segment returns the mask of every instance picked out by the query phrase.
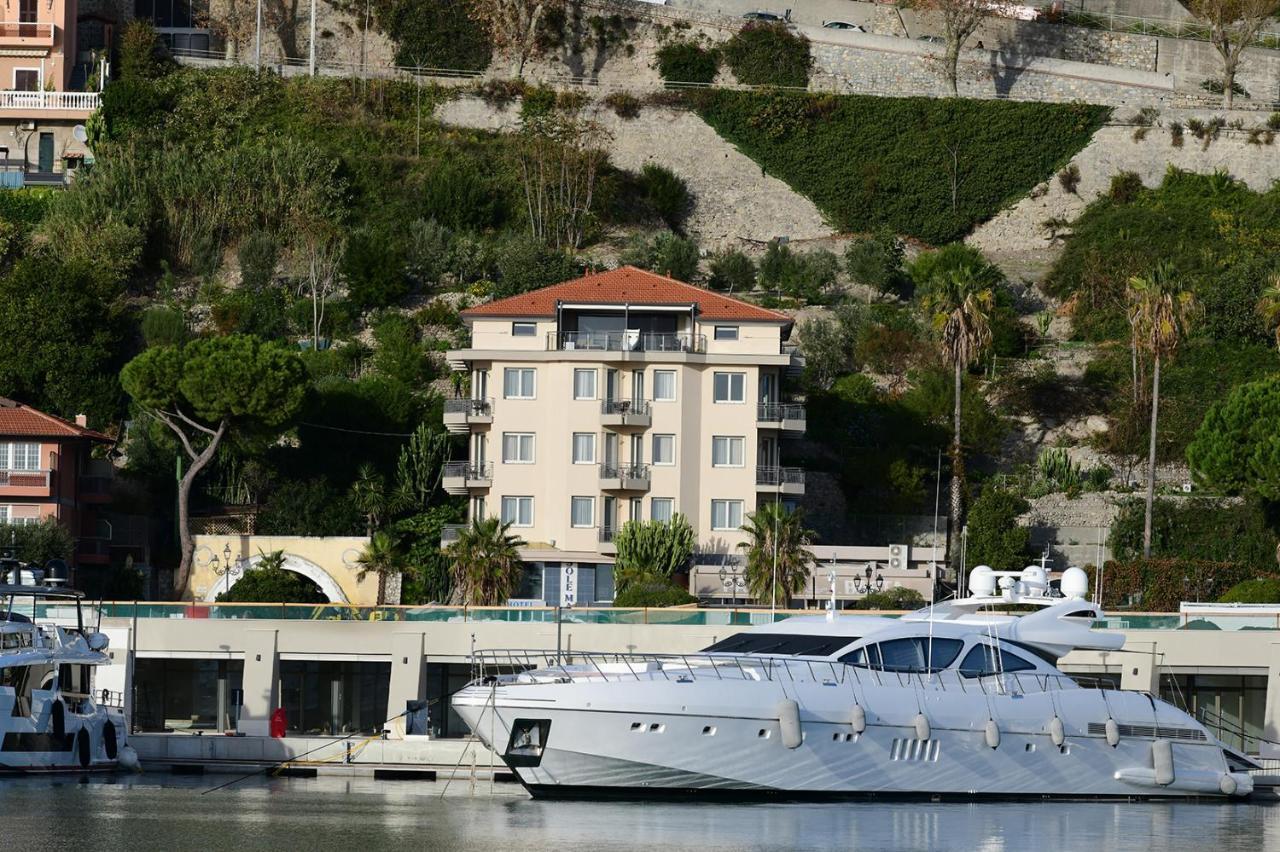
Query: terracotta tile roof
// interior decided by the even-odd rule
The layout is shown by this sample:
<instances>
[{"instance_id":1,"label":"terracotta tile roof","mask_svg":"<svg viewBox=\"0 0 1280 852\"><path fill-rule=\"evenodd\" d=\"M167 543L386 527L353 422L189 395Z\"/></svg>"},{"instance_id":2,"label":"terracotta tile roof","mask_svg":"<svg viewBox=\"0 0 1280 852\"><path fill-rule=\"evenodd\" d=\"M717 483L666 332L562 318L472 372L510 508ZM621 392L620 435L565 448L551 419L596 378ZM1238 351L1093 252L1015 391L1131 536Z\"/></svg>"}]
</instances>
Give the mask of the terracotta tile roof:
<instances>
[{"instance_id":1,"label":"terracotta tile roof","mask_svg":"<svg viewBox=\"0 0 1280 852\"><path fill-rule=\"evenodd\" d=\"M13 437L55 437L84 438L97 441L112 442L111 438L98 432L75 424L7 398L0 397L0 438Z\"/></svg>"},{"instance_id":2,"label":"terracotta tile roof","mask_svg":"<svg viewBox=\"0 0 1280 852\"><path fill-rule=\"evenodd\" d=\"M509 317L555 317L557 302L578 303L652 305L680 305L697 304L699 317L706 320L728 320L791 323L790 316L631 266L624 266L521 294L487 303L462 311L463 318L494 316Z\"/></svg>"}]
</instances>

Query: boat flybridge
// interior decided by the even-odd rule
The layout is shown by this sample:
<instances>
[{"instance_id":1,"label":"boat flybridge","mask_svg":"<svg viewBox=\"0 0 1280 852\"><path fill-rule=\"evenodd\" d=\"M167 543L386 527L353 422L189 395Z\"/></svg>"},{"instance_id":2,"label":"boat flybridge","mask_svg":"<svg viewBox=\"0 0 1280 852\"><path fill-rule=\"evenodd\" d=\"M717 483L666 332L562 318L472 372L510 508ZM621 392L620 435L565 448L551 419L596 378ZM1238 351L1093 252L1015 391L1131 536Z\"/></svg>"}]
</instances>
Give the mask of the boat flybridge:
<instances>
[{"instance_id":1,"label":"boat flybridge","mask_svg":"<svg viewBox=\"0 0 1280 852\"><path fill-rule=\"evenodd\" d=\"M1124 636L1090 629L1102 610L1087 600L1088 578L1079 568L1067 569L1056 597L1041 566L1003 573L980 566L970 574L971 597L936 604L900 618L838 615L791 618L732 635L695 654L624 654L493 651L476 654L480 676L454 697L453 706L482 742L499 754L533 796L602 797L842 798L863 796L1164 798L1245 796L1252 793L1251 760L1228 749L1194 717L1146 692L1085 687L1055 666L1073 648L1120 652Z\"/></svg>"},{"instance_id":2,"label":"boat flybridge","mask_svg":"<svg viewBox=\"0 0 1280 852\"><path fill-rule=\"evenodd\" d=\"M122 712L94 699L93 668L108 663L106 634L85 630L80 591L39 585L0 584L0 773L34 773L97 770L137 767L136 755L126 743L127 730ZM57 614L56 620L37 621Z\"/></svg>"}]
</instances>

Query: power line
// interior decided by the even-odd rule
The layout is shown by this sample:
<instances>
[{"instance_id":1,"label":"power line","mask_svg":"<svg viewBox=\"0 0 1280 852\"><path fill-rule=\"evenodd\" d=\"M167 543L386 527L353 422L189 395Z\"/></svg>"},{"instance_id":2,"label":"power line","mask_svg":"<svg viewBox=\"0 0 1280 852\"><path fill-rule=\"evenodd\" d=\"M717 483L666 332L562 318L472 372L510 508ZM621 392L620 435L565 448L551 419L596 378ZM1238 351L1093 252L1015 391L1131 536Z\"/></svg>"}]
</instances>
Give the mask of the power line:
<instances>
[{"instance_id":1,"label":"power line","mask_svg":"<svg viewBox=\"0 0 1280 852\"><path fill-rule=\"evenodd\" d=\"M387 437L394 437L409 438L413 437L413 433L384 432L352 429L305 422L301 422L297 425L313 428L346 433Z\"/></svg>"}]
</instances>

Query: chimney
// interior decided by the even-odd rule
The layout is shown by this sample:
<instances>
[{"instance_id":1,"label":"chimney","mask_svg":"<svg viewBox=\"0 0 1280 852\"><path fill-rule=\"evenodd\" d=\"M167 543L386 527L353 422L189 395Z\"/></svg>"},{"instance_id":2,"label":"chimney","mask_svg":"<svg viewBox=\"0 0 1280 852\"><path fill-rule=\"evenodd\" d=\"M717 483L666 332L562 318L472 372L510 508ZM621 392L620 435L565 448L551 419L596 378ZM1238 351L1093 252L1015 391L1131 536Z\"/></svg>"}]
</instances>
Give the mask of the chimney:
<instances>
[{"instance_id":1,"label":"chimney","mask_svg":"<svg viewBox=\"0 0 1280 852\"><path fill-rule=\"evenodd\" d=\"M74 419L76 425L82 428L87 428L87 415L83 414L77 414Z\"/></svg>"}]
</instances>

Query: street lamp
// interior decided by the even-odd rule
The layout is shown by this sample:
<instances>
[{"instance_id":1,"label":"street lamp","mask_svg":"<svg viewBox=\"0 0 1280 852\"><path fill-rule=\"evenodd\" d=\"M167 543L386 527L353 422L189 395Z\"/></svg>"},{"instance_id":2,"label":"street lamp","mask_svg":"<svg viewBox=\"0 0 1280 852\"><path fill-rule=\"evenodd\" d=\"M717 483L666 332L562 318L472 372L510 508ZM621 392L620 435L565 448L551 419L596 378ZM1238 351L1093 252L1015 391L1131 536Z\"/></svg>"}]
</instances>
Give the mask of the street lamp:
<instances>
[{"instance_id":1,"label":"street lamp","mask_svg":"<svg viewBox=\"0 0 1280 852\"><path fill-rule=\"evenodd\" d=\"M732 566L720 568L719 575L723 589L731 593L731 605L736 607L739 590L745 593L746 582L741 569Z\"/></svg>"},{"instance_id":2,"label":"street lamp","mask_svg":"<svg viewBox=\"0 0 1280 852\"><path fill-rule=\"evenodd\" d=\"M224 593L230 592L231 577L243 575L244 567L244 561L239 559L232 561L232 552L229 544L224 546L222 561L216 553L211 557L209 565L212 572L217 576L226 578Z\"/></svg>"},{"instance_id":3,"label":"street lamp","mask_svg":"<svg viewBox=\"0 0 1280 852\"><path fill-rule=\"evenodd\" d=\"M879 592L883 589L884 585L883 573L876 574L874 582L872 581L873 571L872 563L868 563L863 576L854 575L854 583L855 591L859 594L869 593L874 584L875 591Z\"/></svg>"}]
</instances>

